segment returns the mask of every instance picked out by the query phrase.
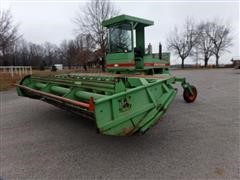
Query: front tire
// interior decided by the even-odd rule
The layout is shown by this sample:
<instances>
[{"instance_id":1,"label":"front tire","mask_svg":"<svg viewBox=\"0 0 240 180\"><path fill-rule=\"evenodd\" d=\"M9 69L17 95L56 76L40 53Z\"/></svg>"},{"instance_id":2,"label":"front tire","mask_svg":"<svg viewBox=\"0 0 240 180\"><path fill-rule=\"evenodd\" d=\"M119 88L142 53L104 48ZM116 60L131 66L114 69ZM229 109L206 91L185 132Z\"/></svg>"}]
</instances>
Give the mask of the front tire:
<instances>
[{"instance_id":1,"label":"front tire","mask_svg":"<svg viewBox=\"0 0 240 180\"><path fill-rule=\"evenodd\" d=\"M183 97L184 99L187 103L191 103L194 102L197 96L197 90L195 86L191 86L192 92L193 93L190 92L188 88L185 88L183 93Z\"/></svg>"}]
</instances>

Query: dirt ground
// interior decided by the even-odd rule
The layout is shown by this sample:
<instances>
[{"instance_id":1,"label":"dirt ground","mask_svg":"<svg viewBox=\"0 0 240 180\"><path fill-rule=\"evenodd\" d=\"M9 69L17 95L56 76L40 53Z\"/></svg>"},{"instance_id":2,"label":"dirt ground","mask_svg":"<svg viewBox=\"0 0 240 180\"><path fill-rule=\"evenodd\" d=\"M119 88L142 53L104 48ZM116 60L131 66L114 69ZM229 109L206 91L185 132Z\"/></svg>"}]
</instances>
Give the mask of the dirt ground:
<instances>
[{"instance_id":1,"label":"dirt ground","mask_svg":"<svg viewBox=\"0 0 240 180\"><path fill-rule=\"evenodd\" d=\"M17 179L131 179L240 179L240 71L232 69L212 69L210 70L174 70L173 74L185 77L198 88L198 98L194 104L186 104L182 97L182 89L179 88L178 94L165 115L159 123L142 136L122 137L116 137L104 136L96 133L93 123L69 112L57 108L43 102L17 96L14 89L0 92L0 179L6 180Z\"/></svg>"}]
</instances>

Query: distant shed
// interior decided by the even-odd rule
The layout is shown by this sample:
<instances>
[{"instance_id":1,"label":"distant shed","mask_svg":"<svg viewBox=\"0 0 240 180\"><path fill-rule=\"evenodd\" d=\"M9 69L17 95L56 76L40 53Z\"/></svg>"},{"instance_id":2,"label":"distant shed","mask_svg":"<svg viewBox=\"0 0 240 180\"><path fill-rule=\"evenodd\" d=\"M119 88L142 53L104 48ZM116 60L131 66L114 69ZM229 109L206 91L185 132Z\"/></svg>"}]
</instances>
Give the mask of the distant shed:
<instances>
[{"instance_id":1,"label":"distant shed","mask_svg":"<svg viewBox=\"0 0 240 180\"><path fill-rule=\"evenodd\" d=\"M231 60L233 64L233 67L236 69L240 69L240 58L236 59L233 59Z\"/></svg>"}]
</instances>

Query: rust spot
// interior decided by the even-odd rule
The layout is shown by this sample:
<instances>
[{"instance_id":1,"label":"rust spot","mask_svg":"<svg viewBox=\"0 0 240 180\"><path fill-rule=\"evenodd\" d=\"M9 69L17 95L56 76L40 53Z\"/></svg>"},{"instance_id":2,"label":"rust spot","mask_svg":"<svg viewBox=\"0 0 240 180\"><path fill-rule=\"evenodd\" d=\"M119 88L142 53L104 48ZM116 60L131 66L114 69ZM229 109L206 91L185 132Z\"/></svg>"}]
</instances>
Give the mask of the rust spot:
<instances>
[{"instance_id":1,"label":"rust spot","mask_svg":"<svg viewBox=\"0 0 240 180\"><path fill-rule=\"evenodd\" d=\"M90 97L89 102L89 109L88 107L89 111L93 112L95 108L94 103L94 98L92 97Z\"/></svg>"},{"instance_id":2,"label":"rust spot","mask_svg":"<svg viewBox=\"0 0 240 180\"><path fill-rule=\"evenodd\" d=\"M129 135L131 135L133 132L134 128L123 128L122 134L126 136Z\"/></svg>"},{"instance_id":3,"label":"rust spot","mask_svg":"<svg viewBox=\"0 0 240 180\"><path fill-rule=\"evenodd\" d=\"M222 168L217 168L219 167L215 168L215 173L220 176L223 176L224 174L224 169Z\"/></svg>"}]
</instances>

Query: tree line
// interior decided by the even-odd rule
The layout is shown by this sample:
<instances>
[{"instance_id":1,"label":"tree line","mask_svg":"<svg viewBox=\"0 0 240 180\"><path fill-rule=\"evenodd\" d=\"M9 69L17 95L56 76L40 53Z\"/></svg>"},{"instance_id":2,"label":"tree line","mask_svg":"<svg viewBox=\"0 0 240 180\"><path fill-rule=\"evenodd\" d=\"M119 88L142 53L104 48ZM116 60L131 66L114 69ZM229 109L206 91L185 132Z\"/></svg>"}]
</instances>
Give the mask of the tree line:
<instances>
[{"instance_id":1,"label":"tree line","mask_svg":"<svg viewBox=\"0 0 240 180\"><path fill-rule=\"evenodd\" d=\"M101 22L119 14L119 12L109 0L104 1L98 0L94 0L87 3L83 10L82 8L74 19L76 36L73 40L64 40L58 45L48 42L42 44L38 44L26 41L22 35L18 31L18 25L14 24L10 10L4 11L0 10L0 65L28 65L41 68L55 64L62 64L70 68L73 66L81 66L102 65L103 71L105 62L104 58L107 51L107 29L102 26ZM210 58L215 55L216 62L216 66L218 66L220 57L225 53L232 44L231 28L219 20L205 21L196 24L193 19L188 18L182 27L176 27L169 35L167 39L167 48L180 58L183 69L184 67L184 63L187 57L199 55L204 62L204 65L207 66Z\"/></svg>"},{"instance_id":2,"label":"tree line","mask_svg":"<svg viewBox=\"0 0 240 180\"><path fill-rule=\"evenodd\" d=\"M38 68L43 68L46 66L51 66L54 64L62 64L70 68L73 66L94 66L102 66L104 71L104 59L107 49L107 30L101 24L102 21L118 14L118 11L109 0L103 1L99 0L95 0L87 3L85 8L80 10L81 13L76 15L74 19L76 36L73 40L64 40L58 45L48 42L42 44L38 44L26 41L18 31L19 26L14 24L13 18L10 11L0 11L0 66L3 65L29 65Z\"/></svg>"},{"instance_id":3,"label":"tree line","mask_svg":"<svg viewBox=\"0 0 240 180\"><path fill-rule=\"evenodd\" d=\"M209 60L212 56L215 56L216 66L217 68L219 65L219 60L222 55L226 52L228 52L228 48L232 45L231 28L218 19L213 20L203 21L197 24L195 23L193 19L187 18L183 26L180 30L177 26L172 32L171 31L167 40L167 48L180 58L181 62L181 67L184 68L184 62L187 57L196 56L200 56L200 59L204 61L204 66L207 67Z\"/></svg>"},{"instance_id":4,"label":"tree line","mask_svg":"<svg viewBox=\"0 0 240 180\"><path fill-rule=\"evenodd\" d=\"M73 66L79 66L87 64L89 65L95 63L98 59L98 57L94 50L94 46L89 35L81 34L72 40L64 40L58 45L48 42L43 43L45 44L38 44L27 41L20 37L11 45L6 48L2 48L2 54L0 64L6 66L6 65L31 66L42 69L47 66L51 66L54 64L62 64L70 68Z\"/></svg>"},{"instance_id":5,"label":"tree line","mask_svg":"<svg viewBox=\"0 0 240 180\"><path fill-rule=\"evenodd\" d=\"M47 66L51 66L54 64L62 64L70 68L73 66L78 66L91 63L95 63L98 57L94 50L94 45L91 40L89 35L81 34L72 40L63 40L59 46L55 44L48 42L43 43L45 44L39 44L28 42L21 37L15 41L15 43L7 48L8 49L3 51L5 52L2 56L1 65L6 65L31 66L42 69Z\"/></svg>"}]
</instances>

